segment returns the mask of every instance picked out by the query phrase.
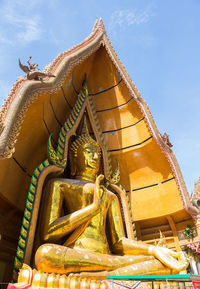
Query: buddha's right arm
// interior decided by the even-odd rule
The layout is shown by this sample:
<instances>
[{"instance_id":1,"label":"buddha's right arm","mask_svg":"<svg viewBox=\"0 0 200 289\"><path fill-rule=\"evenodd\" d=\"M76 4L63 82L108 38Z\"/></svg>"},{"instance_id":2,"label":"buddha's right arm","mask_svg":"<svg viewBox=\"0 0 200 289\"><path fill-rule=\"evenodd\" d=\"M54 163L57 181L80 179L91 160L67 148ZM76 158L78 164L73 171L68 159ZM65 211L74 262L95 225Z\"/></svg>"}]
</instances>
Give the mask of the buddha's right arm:
<instances>
[{"instance_id":1,"label":"buddha's right arm","mask_svg":"<svg viewBox=\"0 0 200 289\"><path fill-rule=\"evenodd\" d=\"M87 221L91 218L98 213L99 208L93 203L83 208L65 216L61 216L62 209L63 205L63 193L60 186L60 182L55 181L50 183L48 187L48 196L47 205L45 209L44 224L42 230L42 236L43 240L51 242L60 240L61 238L65 236L76 228L80 225Z\"/></svg>"}]
</instances>

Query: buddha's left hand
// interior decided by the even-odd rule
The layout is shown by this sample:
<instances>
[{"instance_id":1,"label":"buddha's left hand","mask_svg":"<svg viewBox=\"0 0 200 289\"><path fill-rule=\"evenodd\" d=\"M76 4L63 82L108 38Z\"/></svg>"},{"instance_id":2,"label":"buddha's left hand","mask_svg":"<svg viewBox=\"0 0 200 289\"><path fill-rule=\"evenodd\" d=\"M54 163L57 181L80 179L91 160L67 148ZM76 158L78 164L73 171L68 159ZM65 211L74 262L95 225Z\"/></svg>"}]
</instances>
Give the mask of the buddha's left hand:
<instances>
[{"instance_id":1,"label":"buddha's left hand","mask_svg":"<svg viewBox=\"0 0 200 289\"><path fill-rule=\"evenodd\" d=\"M150 246L148 251L151 254L161 261L163 264L172 269L179 271L183 270L187 267L188 263L184 254L181 250L181 252L175 252L171 250L170 249L152 245L153 246Z\"/></svg>"}]
</instances>

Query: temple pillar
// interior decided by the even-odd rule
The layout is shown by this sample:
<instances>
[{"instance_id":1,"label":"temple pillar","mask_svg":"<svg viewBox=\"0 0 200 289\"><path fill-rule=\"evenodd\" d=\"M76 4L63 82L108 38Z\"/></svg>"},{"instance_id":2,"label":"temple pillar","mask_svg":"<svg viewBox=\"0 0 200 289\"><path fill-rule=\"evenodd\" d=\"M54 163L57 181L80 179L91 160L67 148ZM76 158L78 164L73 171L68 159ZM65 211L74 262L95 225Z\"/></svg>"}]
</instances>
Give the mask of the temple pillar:
<instances>
[{"instance_id":1,"label":"temple pillar","mask_svg":"<svg viewBox=\"0 0 200 289\"><path fill-rule=\"evenodd\" d=\"M195 222L196 232L197 230L197 236L200 237L200 214L198 215L197 216Z\"/></svg>"},{"instance_id":2,"label":"temple pillar","mask_svg":"<svg viewBox=\"0 0 200 289\"><path fill-rule=\"evenodd\" d=\"M196 262L198 273L199 275L200 273L200 263L198 259Z\"/></svg>"},{"instance_id":3,"label":"temple pillar","mask_svg":"<svg viewBox=\"0 0 200 289\"><path fill-rule=\"evenodd\" d=\"M196 262L193 256L190 261L190 265L194 275L198 275L198 271Z\"/></svg>"}]
</instances>

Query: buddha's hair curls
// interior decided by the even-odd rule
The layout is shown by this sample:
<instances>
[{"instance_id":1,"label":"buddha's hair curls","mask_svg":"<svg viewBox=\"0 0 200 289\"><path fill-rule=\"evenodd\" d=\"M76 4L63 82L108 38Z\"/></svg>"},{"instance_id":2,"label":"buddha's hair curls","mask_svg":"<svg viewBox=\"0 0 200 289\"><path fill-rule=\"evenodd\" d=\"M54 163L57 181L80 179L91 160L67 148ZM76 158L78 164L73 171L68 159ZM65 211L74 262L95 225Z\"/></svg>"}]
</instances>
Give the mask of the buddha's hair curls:
<instances>
[{"instance_id":1,"label":"buddha's hair curls","mask_svg":"<svg viewBox=\"0 0 200 289\"><path fill-rule=\"evenodd\" d=\"M82 146L87 143L89 144L93 144L97 146L98 150L98 154L101 155L101 149L99 145L89 134L90 133L86 133L82 134L74 141L72 143L69 150L70 150L70 154L73 154L74 157L77 157L77 154L78 148Z\"/></svg>"}]
</instances>

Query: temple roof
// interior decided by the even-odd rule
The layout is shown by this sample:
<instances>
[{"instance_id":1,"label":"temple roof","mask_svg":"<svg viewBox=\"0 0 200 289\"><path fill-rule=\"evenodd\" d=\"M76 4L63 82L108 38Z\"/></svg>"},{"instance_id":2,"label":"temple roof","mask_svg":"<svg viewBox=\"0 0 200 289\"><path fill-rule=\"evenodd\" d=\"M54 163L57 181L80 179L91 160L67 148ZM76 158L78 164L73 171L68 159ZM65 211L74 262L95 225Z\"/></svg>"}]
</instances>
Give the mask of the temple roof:
<instances>
[{"instance_id":1,"label":"temple roof","mask_svg":"<svg viewBox=\"0 0 200 289\"><path fill-rule=\"evenodd\" d=\"M59 54L47 67L46 71L55 75L55 78L49 78L43 82L34 80L29 80L25 77L17 80L12 89L0 112L0 125L1 129L0 142L0 197L18 210L23 211L31 176L34 170L47 156L47 141L50 133L53 133L53 140L56 145L60 129L69 115L74 105L85 74L87 74L87 78L89 93L93 98L95 108L103 134L107 143L114 169L116 159L119 160L121 172L121 183L130 197L133 216L134 221L139 221L173 214L175 221L185 220L197 214L197 209L191 205L188 194L178 163L172 150L165 138L159 133L149 108L136 88L113 48L108 37L103 23L101 19L95 23L91 34L84 41L65 52Z\"/></svg>"}]
</instances>

